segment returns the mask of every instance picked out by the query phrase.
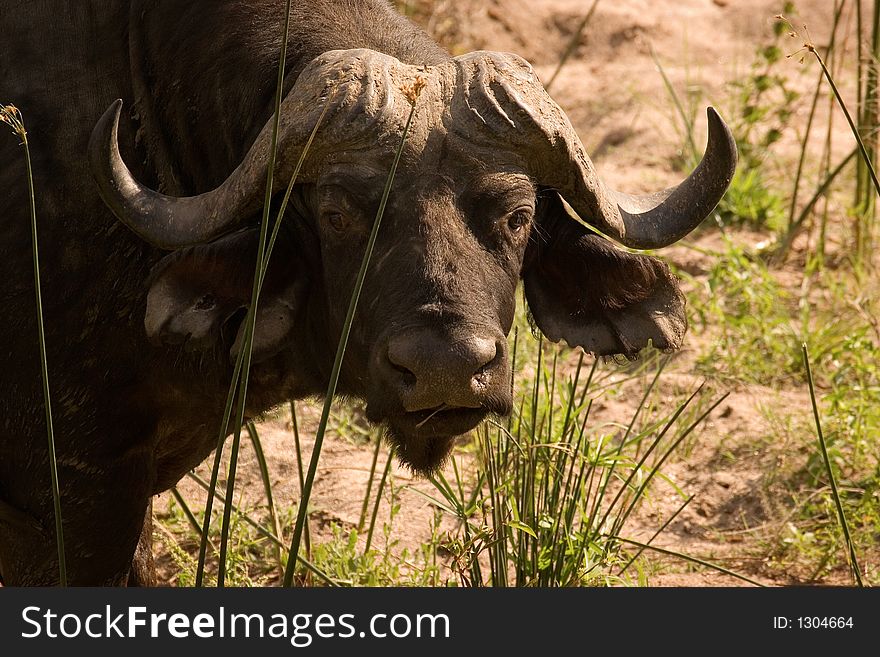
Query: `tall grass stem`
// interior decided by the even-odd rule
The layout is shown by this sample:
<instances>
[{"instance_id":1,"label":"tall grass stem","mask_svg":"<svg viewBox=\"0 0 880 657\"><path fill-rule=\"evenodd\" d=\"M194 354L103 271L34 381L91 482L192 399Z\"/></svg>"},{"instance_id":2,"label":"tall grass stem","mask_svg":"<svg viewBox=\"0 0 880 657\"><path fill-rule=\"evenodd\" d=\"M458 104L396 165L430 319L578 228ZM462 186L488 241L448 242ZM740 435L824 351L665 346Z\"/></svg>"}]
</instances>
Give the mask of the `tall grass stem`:
<instances>
[{"instance_id":1,"label":"tall grass stem","mask_svg":"<svg viewBox=\"0 0 880 657\"><path fill-rule=\"evenodd\" d=\"M236 479L238 451L240 443L242 425L245 420L246 405L255 327L261 288L268 265L266 254L269 235L269 220L274 180L274 172L277 155L277 147L286 60L287 56L290 19L291 0L286 0L285 4L280 57L278 66L272 127L272 136L267 167L267 176L255 270L253 282L251 300L245 321L242 345L243 360L240 373L237 416L234 426L234 437L230 452L229 475L226 484L226 501L221 531L220 562L218 568L217 586L221 588L224 584L232 502Z\"/></svg>"},{"instance_id":2,"label":"tall grass stem","mask_svg":"<svg viewBox=\"0 0 880 657\"><path fill-rule=\"evenodd\" d=\"M247 426L248 432L255 455L257 460L264 489L267 501L267 506L273 530L278 537L283 539L283 534L274 499L272 482L267 459L262 444L258 431L253 421L248 421ZM283 574L283 564L282 566L283 553L279 547L277 553L279 568L282 568L282 576Z\"/></svg>"},{"instance_id":3,"label":"tall grass stem","mask_svg":"<svg viewBox=\"0 0 880 657\"><path fill-rule=\"evenodd\" d=\"M30 150L23 130L22 136L26 162L29 194L34 272L35 295L42 381L47 433L47 439L56 533L56 546L59 563L59 582L62 587L67 586L67 574L60 492L50 391L46 342L42 304L35 197Z\"/></svg>"},{"instance_id":4,"label":"tall grass stem","mask_svg":"<svg viewBox=\"0 0 880 657\"><path fill-rule=\"evenodd\" d=\"M300 499L301 502L303 494L305 478L303 453L300 435L295 401L290 400L291 422L294 439L294 443L297 461L297 470ZM304 532L305 553L307 558L311 559L311 541L309 521L307 512L305 523Z\"/></svg>"},{"instance_id":5,"label":"tall grass stem","mask_svg":"<svg viewBox=\"0 0 880 657\"><path fill-rule=\"evenodd\" d=\"M378 458L381 446L381 438L377 437L375 446L373 452L369 473L366 491L364 495L361 511L357 526L359 532L363 530L366 520L366 516L369 506L369 502L375 475Z\"/></svg>"},{"instance_id":6,"label":"tall grass stem","mask_svg":"<svg viewBox=\"0 0 880 657\"><path fill-rule=\"evenodd\" d=\"M584 32L589 23L600 0L594 0L594 1L587 13L581 21L567 45L565 50L548 82L544 87L549 92L562 69L573 54L579 45Z\"/></svg>"},{"instance_id":7,"label":"tall grass stem","mask_svg":"<svg viewBox=\"0 0 880 657\"><path fill-rule=\"evenodd\" d=\"M41 290L40 266L35 194L31 156L23 117L20 111L11 104L0 107L2 121L10 125L21 140L21 144L24 148L28 189L32 250L33 271L35 291L36 316L47 439L48 457L53 503L60 587L67 587L67 571L62 518L61 501L50 390L45 332Z\"/></svg>"},{"instance_id":8,"label":"tall grass stem","mask_svg":"<svg viewBox=\"0 0 880 657\"><path fill-rule=\"evenodd\" d=\"M643 549L647 549L712 569L716 571L746 582L758 587L765 587L765 585L746 576L714 563L695 557L671 550L629 539L617 536L615 540Z\"/></svg>"},{"instance_id":9,"label":"tall grass stem","mask_svg":"<svg viewBox=\"0 0 880 657\"><path fill-rule=\"evenodd\" d=\"M822 428L816 397L807 344L802 342L802 353L808 381L811 402L817 433L819 445L825 467L829 478L832 494L839 520L844 536L848 554L848 560L854 580L859 587L864 587L853 541L851 536L847 519L841 502L840 495L828 453L827 446Z\"/></svg>"},{"instance_id":10,"label":"tall grass stem","mask_svg":"<svg viewBox=\"0 0 880 657\"><path fill-rule=\"evenodd\" d=\"M823 59L814 45L808 42L804 46L815 58L818 62L826 79L831 87L839 106L844 114L854 138L857 142L862 159L869 172L876 194L880 195L880 183L870 155L862 139L858 129L837 86L831 73L827 67Z\"/></svg>"},{"instance_id":11,"label":"tall grass stem","mask_svg":"<svg viewBox=\"0 0 880 657\"><path fill-rule=\"evenodd\" d=\"M288 549L286 544L272 531L243 511L237 506L233 504L233 510L237 515L241 519L257 531L276 546L280 547L286 554ZM321 570L309 560L302 557L298 557L299 563L304 566L306 570L314 574L320 579L331 586L338 586L339 583ZM186 475L203 489L211 495L210 484L194 472L190 472ZM225 503L225 496L218 491L214 491L213 495L220 503Z\"/></svg>"},{"instance_id":12,"label":"tall grass stem","mask_svg":"<svg viewBox=\"0 0 880 657\"><path fill-rule=\"evenodd\" d=\"M650 53L657 69L660 74L666 89L675 107L681 121L685 134L689 151L688 158L691 161L698 161L699 157L699 152L694 138L693 127L694 122L688 117L683 105L679 96L667 75L652 46L650 46Z\"/></svg>"},{"instance_id":13,"label":"tall grass stem","mask_svg":"<svg viewBox=\"0 0 880 657\"><path fill-rule=\"evenodd\" d=\"M371 546L379 508L386 481L392 466L394 455L394 450L390 449L377 489L374 504L368 529L364 551L364 555L368 554Z\"/></svg>"}]
</instances>

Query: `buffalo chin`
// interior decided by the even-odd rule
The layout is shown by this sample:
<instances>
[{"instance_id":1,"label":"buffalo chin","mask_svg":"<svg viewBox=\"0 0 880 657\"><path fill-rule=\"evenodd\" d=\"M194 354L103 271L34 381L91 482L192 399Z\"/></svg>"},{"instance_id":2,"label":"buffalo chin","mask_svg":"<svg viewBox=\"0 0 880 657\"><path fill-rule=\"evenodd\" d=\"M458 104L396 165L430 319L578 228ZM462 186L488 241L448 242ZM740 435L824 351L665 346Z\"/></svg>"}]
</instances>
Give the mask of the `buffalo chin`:
<instances>
[{"instance_id":1,"label":"buffalo chin","mask_svg":"<svg viewBox=\"0 0 880 657\"><path fill-rule=\"evenodd\" d=\"M398 457L402 463L416 474L425 477L432 475L440 469L450 455L456 438L471 431L486 417L488 411L484 409L468 409L463 408L438 411L423 411L412 413L403 413L385 419L387 440L395 449Z\"/></svg>"}]
</instances>

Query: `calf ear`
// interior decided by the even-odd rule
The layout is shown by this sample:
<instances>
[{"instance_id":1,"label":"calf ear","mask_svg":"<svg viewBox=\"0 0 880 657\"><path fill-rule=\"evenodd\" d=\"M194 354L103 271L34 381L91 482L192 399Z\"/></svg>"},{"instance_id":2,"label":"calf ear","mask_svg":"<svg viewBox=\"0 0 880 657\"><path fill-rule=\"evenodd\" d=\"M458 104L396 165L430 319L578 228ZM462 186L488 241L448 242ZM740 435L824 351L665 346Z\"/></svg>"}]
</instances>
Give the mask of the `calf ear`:
<instances>
[{"instance_id":1,"label":"calf ear","mask_svg":"<svg viewBox=\"0 0 880 657\"><path fill-rule=\"evenodd\" d=\"M148 295L145 328L150 339L161 344L183 344L188 350L212 350L219 347L230 348L230 357L235 360L243 340L244 326L243 322L251 297L259 232L255 229L249 229L207 244L182 249L164 258L154 270ZM279 241L264 283L256 320L253 348L253 361L258 362L277 354L288 341L296 319L297 309L305 287L301 265Z\"/></svg>"},{"instance_id":2,"label":"calf ear","mask_svg":"<svg viewBox=\"0 0 880 657\"><path fill-rule=\"evenodd\" d=\"M552 341L565 340L569 345L582 347L587 351L601 356L621 354L631 359L651 341L656 348L666 350L679 349L686 329L685 302L676 280L665 263L653 257L632 254L615 248L605 239L589 230L568 214L556 194L552 193L550 198L542 201L545 207L539 209L539 228L532 233L537 237L523 274L526 298L535 322L544 335Z\"/></svg>"}]
</instances>

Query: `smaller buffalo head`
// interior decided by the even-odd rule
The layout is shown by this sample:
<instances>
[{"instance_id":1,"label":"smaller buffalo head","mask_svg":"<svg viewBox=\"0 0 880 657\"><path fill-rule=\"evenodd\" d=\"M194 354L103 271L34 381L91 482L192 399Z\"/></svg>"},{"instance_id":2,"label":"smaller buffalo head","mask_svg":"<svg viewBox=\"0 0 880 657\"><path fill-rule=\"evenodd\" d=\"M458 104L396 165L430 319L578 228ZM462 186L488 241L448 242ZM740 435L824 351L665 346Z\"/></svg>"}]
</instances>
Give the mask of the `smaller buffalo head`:
<instances>
[{"instance_id":1,"label":"smaller buffalo head","mask_svg":"<svg viewBox=\"0 0 880 657\"><path fill-rule=\"evenodd\" d=\"M254 358L258 368L276 373L278 402L287 394L315 393L326 379L391 161L403 135L414 84L423 87L367 275L346 356L340 391L367 400L367 417L386 426L402 460L418 472L429 472L443 462L455 437L475 427L488 413L508 414L512 404L507 339L514 317L516 290L521 278L533 319L546 336L600 355L622 354L630 358L650 342L662 350L679 348L686 328L683 296L664 262L621 250L568 214L565 201L581 219L619 243L637 249L656 249L681 239L710 213L725 191L735 170L736 148L728 128L710 108L708 149L698 168L679 186L648 196L632 196L612 191L601 181L567 117L545 91L527 62L511 54L475 52L433 67L414 67L369 49L325 52L306 68L284 100L280 118L275 193L283 192L315 126L321 121L297 180L288 217L262 291L256 327ZM156 269L148 299L146 330L154 339L208 350L222 344L235 355L242 340L230 322L249 302L258 231L253 225L262 207L273 125L267 124L238 167L220 187L198 196L172 199L136 182L119 155L116 132L121 105L117 102L96 125L90 147L91 164L103 199L120 219L150 243L175 251ZM311 375L316 383L296 386Z\"/></svg>"}]
</instances>

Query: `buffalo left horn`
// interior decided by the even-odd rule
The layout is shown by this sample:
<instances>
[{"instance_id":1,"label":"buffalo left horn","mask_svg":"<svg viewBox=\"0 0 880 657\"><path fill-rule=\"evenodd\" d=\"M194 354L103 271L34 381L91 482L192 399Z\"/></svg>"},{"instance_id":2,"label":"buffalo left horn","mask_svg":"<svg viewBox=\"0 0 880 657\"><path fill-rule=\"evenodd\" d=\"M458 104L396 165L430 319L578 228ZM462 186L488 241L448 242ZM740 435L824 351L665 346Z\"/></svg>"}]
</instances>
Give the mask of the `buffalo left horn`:
<instances>
[{"instance_id":1,"label":"buffalo left horn","mask_svg":"<svg viewBox=\"0 0 880 657\"><path fill-rule=\"evenodd\" d=\"M686 180L674 187L649 195L629 195L609 189L600 178L568 118L542 86L528 63L516 55L492 52L478 52L458 57L456 61L466 81L463 97L465 103L456 114L471 114L470 126L477 120L478 129L467 133L468 140L487 146L486 135L496 145L505 143L522 156L530 173L540 185L556 189L583 219L623 245L635 249L656 249L676 242L695 228L711 213L726 191L734 175L737 159L736 145L729 128L713 108L708 108L708 145L702 161Z\"/></svg>"}]
</instances>

